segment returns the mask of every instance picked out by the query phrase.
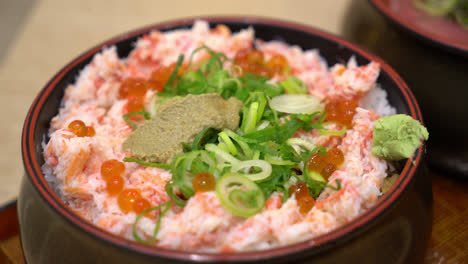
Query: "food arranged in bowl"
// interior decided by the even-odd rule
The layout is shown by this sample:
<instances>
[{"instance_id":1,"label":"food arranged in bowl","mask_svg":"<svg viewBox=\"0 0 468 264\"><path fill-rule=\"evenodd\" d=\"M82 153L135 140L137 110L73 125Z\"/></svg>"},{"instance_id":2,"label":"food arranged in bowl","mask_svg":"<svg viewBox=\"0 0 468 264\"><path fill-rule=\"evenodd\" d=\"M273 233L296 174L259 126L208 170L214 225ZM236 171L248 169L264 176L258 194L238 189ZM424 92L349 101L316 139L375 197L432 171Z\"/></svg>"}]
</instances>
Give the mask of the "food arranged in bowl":
<instances>
[{"instance_id":1,"label":"food arranged in bowl","mask_svg":"<svg viewBox=\"0 0 468 264\"><path fill-rule=\"evenodd\" d=\"M127 239L158 247L194 252L239 252L271 249L305 241L332 231L351 221L374 205L385 190L389 180L398 177L400 166L395 160L412 158L413 153L428 136L424 126L409 116L400 114L387 102L387 93L376 83L381 66L376 61L360 66L352 56L348 61L329 67L317 50L304 50L281 41L266 41L255 39L253 28L247 28L235 33L221 24L212 29L203 21L196 21L192 29L179 29L167 32L153 31L139 39L128 57L120 59L114 46L97 53L73 83L66 88L61 108L50 124L49 138L44 144L44 164L42 168L48 182L64 201L76 214L102 229Z\"/></svg>"}]
</instances>

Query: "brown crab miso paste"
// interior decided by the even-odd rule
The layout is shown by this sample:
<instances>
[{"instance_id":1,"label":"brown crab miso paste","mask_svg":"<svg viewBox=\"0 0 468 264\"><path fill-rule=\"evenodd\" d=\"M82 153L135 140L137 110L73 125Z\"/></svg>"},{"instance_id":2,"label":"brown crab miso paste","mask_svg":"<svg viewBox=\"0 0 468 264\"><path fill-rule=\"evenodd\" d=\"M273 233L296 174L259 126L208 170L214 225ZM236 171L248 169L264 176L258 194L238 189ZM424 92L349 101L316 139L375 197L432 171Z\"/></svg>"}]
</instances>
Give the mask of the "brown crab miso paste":
<instances>
[{"instance_id":1,"label":"brown crab miso paste","mask_svg":"<svg viewBox=\"0 0 468 264\"><path fill-rule=\"evenodd\" d=\"M159 106L154 117L150 120L140 126L127 138L123 144L123 148L127 151L131 152L136 158L147 162L170 163L176 155L183 152L182 142L191 144L198 133L206 128L212 128L220 130L226 128L234 130L238 127L240 117L239 114L242 106L242 102L233 97L225 101L219 94L211 93L210 94L192 95L188 95L184 97L178 97L169 99Z\"/></svg>"}]
</instances>

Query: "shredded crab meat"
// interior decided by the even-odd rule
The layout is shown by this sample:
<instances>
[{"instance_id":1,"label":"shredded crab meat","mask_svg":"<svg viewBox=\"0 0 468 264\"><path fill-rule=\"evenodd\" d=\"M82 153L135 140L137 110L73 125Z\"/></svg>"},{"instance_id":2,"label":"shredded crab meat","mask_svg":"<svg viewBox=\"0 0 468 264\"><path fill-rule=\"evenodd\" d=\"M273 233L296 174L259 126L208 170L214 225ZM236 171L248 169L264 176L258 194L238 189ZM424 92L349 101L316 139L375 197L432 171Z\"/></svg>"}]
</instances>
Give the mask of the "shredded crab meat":
<instances>
[{"instance_id":1,"label":"shredded crab meat","mask_svg":"<svg viewBox=\"0 0 468 264\"><path fill-rule=\"evenodd\" d=\"M230 58L234 57L236 53L242 50L248 50L252 45L254 37L253 29L249 28L232 35L229 31L223 30L210 30L208 23L203 21L197 21L194 25L192 29L178 30L166 33L162 33L158 31L153 32L137 41L136 48L129 56L127 74L134 77L139 77L148 78L151 73L162 66L167 66L177 61L179 55L183 54L185 58L187 64L193 51L203 45L208 46L216 52L221 52ZM207 58L208 54L205 52L199 52L193 58L194 62Z\"/></svg>"},{"instance_id":2,"label":"shredded crab meat","mask_svg":"<svg viewBox=\"0 0 468 264\"><path fill-rule=\"evenodd\" d=\"M120 210L116 197L107 194L105 182L100 175L100 165L111 158L121 160L129 155L122 148L122 143L133 130L121 117L126 111L126 99L118 99L118 92L121 82L128 77L138 77L147 78L160 67L174 63L180 54L184 54L186 64L192 52L201 45L205 45L232 58L240 51L251 49L254 44L254 33L252 27L233 34L225 25L210 29L206 22L198 20L191 29L176 30L165 33L154 31L138 40L135 48L127 59L119 59L115 47L110 47L95 55L91 63L82 70L75 83L66 89L63 104L57 116L52 119L49 140L44 146L44 172L48 180L63 199L77 214L99 227L133 241L132 228L136 218L136 213L125 213ZM370 109L358 108L353 120L353 127L342 136L319 135L317 128L309 132L297 132L295 136L305 139L318 146L339 147L345 155L344 164L331 175L328 184L335 186L335 180L340 179L342 190L325 189L318 198L315 207L305 215L301 214L294 196L282 202L282 195L275 193L269 197L263 211L247 219L232 215L218 202L215 192L195 193L184 208L172 207L162 219L155 246L174 249L205 252L233 252L269 249L307 240L326 233L348 222L374 204L378 199L383 180L386 176L387 163L371 155L372 126L379 115ZM304 51L299 47L276 41L268 42L257 40L254 46L264 52L267 59L277 53L287 57L291 72L305 83L310 93L322 99L344 98L357 100L364 98L374 88L380 69L376 61L359 67L353 57L347 64L337 64L329 69L326 61L321 58L317 50ZM126 188L135 188L154 206L170 200L163 187L171 180L171 174L167 171L155 168L146 168L134 163L125 163L124 182ZM66 126L76 118L95 128L95 137L77 137ZM157 218L144 216L137 226L137 231L145 239L151 238ZM195 62L206 58L207 52L199 52L194 57ZM156 93L149 91L144 102L147 106ZM327 124L326 130L339 130L336 124ZM272 80L279 80L282 76L275 76Z\"/></svg>"},{"instance_id":3,"label":"shredded crab meat","mask_svg":"<svg viewBox=\"0 0 468 264\"><path fill-rule=\"evenodd\" d=\"M198 193L190 199L184 210L177 214L171 214L163 218L162 227L158 237L161 242L161 246L185 250L198 250L204 247L205 251L210 251L214 252L223 242L224 238L229 232L233 225L241 222L242 218L234 216L226 211L219 202L214 192L210 192ZM153 230L154 226L150 224L147 235L149 230Z\"/></svg>"},{"instance_id":4,"label":"shredded crab meat","mask_svg":"<svg viewBox=\"0 0 468 264\"><path fill-rule=\"evenodd\" d=\"M343 187L340 191L336 191L328 188L324 190L318 198L316 206L322 208L336 216L338 221L343 224L349 221L375 203L380 194L380 189L387 170L387 163L371 154L372 140L372 130L373 124L378 117L373 111L359 108L353 120L353 130L349 130L344 137L342 143L339 147L343 151L345 160L341 168L333 173L328 184L333 184L335 179L339 179Z\"/></svg>"}]
</instances>

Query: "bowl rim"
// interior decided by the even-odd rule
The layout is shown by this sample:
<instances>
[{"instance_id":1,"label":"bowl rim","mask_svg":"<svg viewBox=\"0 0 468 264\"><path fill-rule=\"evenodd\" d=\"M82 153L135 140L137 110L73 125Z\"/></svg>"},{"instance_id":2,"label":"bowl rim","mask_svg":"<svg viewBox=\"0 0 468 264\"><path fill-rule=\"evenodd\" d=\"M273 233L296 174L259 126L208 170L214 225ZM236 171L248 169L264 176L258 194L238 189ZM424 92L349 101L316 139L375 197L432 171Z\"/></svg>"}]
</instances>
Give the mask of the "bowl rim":
<instances>
[{"instance_id":1,"label":"bowl rim","mask_svg":"<svg viewBox=\"0 0 468 264\"><path fill-rule=\"evenodd\" d=\"M389 2L382 0L368 0L374 8L378 10L382 15L402 29L407 32L419 39L434 46L441 48L444 50L460 55L468 57L468 43L452 42L436 34L424 30L417 26L409 20L405 19L394 12L393 13L385 2ZM467 32L468 35L468 29Z\"/></svg>"},{"instance_id":2,"label":"bowl rim","mask_svg":"<svg viewBox=\"0 0 468 264\"><path fill-rule=\"evenodd\" d=\"M91 57L105 47L111 46L129 38L142 35L154 30L190 25L197 20L204 20L210 23L237 23L262 24L302 31L334 42L371 61L379 62L382 71L385 71L400 90L410 111L410 115L423 124L421 112L414 96L400 76L386 63L380 58L341 38L310 26L280 19L255 16L201 16L195 17L176 19L147 26L121 34L103 42L79 55L61 69L48 81L35 98L27 114L23 128L21 144L23 161L26 172L26 177L38 192L42 199L60 216L80 230L115 247L126 249L138 254L154 257L170 258L185 261L205 262L224 261L249 261L275 258L299 253L307 250L311 253L328 248L351 237L377 220L398 202L414 180L416 172L422 161L424 143L415 152L412 160L408 159L399 177L389 191L385 194L369 209L348 223L324 235L299 243L268 250L238 253L202 253L159 248L145 245L119 237L97 227L75 214L59 197L52 189L46 181L35 153L34 133L37 128L39 114L46 100L59 81L73 68L81 62Z\"/></svg>"}]
</instances>

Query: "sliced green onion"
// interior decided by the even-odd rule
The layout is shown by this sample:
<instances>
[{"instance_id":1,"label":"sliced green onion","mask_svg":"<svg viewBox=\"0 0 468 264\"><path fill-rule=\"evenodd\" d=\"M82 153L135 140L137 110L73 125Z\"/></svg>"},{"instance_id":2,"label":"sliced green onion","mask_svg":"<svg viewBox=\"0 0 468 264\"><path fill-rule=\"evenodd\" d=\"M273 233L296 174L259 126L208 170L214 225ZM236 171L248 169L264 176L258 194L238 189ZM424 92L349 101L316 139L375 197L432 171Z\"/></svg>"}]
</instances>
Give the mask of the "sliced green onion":
<instances>
[{"instance_id":1,"label":"sliced green onion","mask_svg":"<svg viewBox=\"0 0 468 264\"><path fill-rule=\"evenodd\" d=\"M216 163L214 159L211 157L207 151L195 151L197 152L192 152L192 155L188 158L187 165L188 170L192 165L195 160L199 160L205 164L208 165L206 172L213 174L216 167Z\"/></svg>"},{"instance_id":2,"label":"sliced green onion","mask_svg":"<svg viewBox=\"0 0 468 264\"><path fill-rule=\"evenodd\" d=\"M263 120L263 121L259 123L256 129L256 131L257 131L267 128L270 124L270 122L266 120Z\"/></svg>"},{"instance_id":3,"label":"sliced green onion","mask_svg":"<svg viewBox=\"0 0 468 264\"><path fill-rule=\"evenodd\" d=\"M122 160L125 162L133 162L143 166L150 167L160 168L163 169L167 170L171 169L171 165L167 164L159 163L154 163L146 162L139 160L135 158L130 157L126 157Z\"/></svg>"},{"instance_id":4,"label":"sliced green onion","mask_svg":"<svg viewBox=\"0 0 468 264\"><path fill-rule=\"evenodd\" d=\"M262 160L249 160L245 161L241 161L232 165L231 172L235 173L240 171L241 170L246 169L250 169L256 167L261 169L261 172L255 173L246 173L245 176L251 180L254 181L258 181L263 180L267 178L271 175L272 171L272 167L270 163L266 161Z\"/></svg>"},{"instance_id":5,"label":"sliced green onion","mask_svg":"<svg viewBox=\"0 0 468 264\"><path fill-rule=\"evenodd\" d=\"M257 202L255 198L257 194L258 191L254 190L255 191L246 191L238 189L233 189L235 190L230 191L229 196L230 197L228 197L230 201L237 201L241 203L250 207L258 207Z\"/></svg>"},{"instance_id":6,"label":"sliced green onion","mask_svg":"<svg viewBox=\"0 0 468 264\"><path fill-rule=\"evenodd\" d=\"M256 125L257 117L258 112L259 104L258 102L255 102L251 103L248 109L247 116L243 121L245 120L245 124L244 129L240 128L243 130L244 134L247 134L255 130Z\"/></svg>"},{"instance_id":7,"label":"sliced green onion","mask_svg":"<svg viewBox=\"0 0 468 264\"><path fill-rule=\"evenodd\" d=\"M146 244L150 244L154 243L161 224L161 220L169 209L171 208L172 204L171 202L166 202L164 203L159 205L145 210L139 214L136 218L132 231L133 231L133 236L135 240L136 241L140 243ZM140 219L146 214L150 212L158 209L162 208L161 212L156 223L156 225L152 236L150 240L145 240L139 237L137 230L137 225Z\"/></svg>"},{"instance_id":8,"label":"sliced green onion","mask_svg":"<svg viewBox=\"0 0 468 264\"><path fill-rule=\"evenodd\" d=\"M255 150L257 150L263 153L267 153L272 155L276 155L277 153L277 151L270 148L266 146L259 144L251 144L250 147Z\"/></svg>"},{"instance_id":9,"label":"sliced green onion","mask_svg":"<svg viewBox=\"0 0 468 264\"><path fill-rule=\"evenodd\" d=\"M306 180L306 182L310 190L311 194L311 196L315 198L316 197L324 190L322 189L328 188L337 191L341 190L342 186L341 187L341 182L337 179L335 179L336 187L328 184L325 182L313 180L309 178L309 179Z\"/></svg>"},{"instance_id":10,"label":"sliced green onion","mask_svg":"<svg viewBox=\"0 0 468 264\"><path fill-rule=\"evenodd\" d=\"M345 127L343 127L342 130L337 131L333 131L324 129L319 129L319 133L322 135L340 136L344 135L347 131L347 128Z\"/></svg>"},{"instance_id":11,"label":"sliced green onion","mask_svg":"<svg viewBox=\"0 0 468 264\"><path fill-rule=\"evenodd\" d=\"M177 77L178 71L182 64L184 59L184 55L182 53L181 56L180 54L176 63L176 65L174 69L164 87L168 86L172 86L172 85L174 81Z\"/></svg>"},{"instance_id":12,"label":"sliced green onion","mask_svg":"<svg viewBox=\"0 0 468 264\"><path fill-rule=\"evenodd\" d=\"M172 181L165 185L165 190L168 195L171 199L176 205L181 207L185 207L187 201L181 198L175 194L173 189L175 185L174 184Z\"/></svg>"},{"instance_id":13,"label":"sliced green onion","mask_svg":"<svg viewBox=\"0 0 468 264\"><path fill-rule=\"evenodd\" d=\"M289 160L284 160L280 157L266 155L266 156L265 160L271 164L273 165L286 166L292 166L296 165L296 163Z\"/></svg>"},{"instance_id":14,"label":"sliced green onion","mask_svg":"<svg viewBox=\"0 0 468 264\"><path fill-rule=\"evenodd\" d=\"M174 159L171 170L174 185L178 187L180 191L184 196L184 197L189 198L195 194L195 191L193 190L191 177L193 173L206 172L213 174L216 169L216 161L209 155L207 151L201 150L180 154Z\"/></svg>"},{"instance_id":15,"label":"sliced green onion","mask_svg":"<svg viewBox=\"0 0 468 264\"><path fill-rule=\"evenodd\" d=\"M297 176L294 176L293 174L293 176L288 179L288 180L284 182L283 187L288 193L288 195L290 195L289 193L289 189L290 187L298 182L298 180Z\"/></svg>"},{"instance_id":16,"label":"sliced green onion","mask_svg":"<svg viewBox=\"0 0 468 264\"><path fill-rule=\"evenodd\" d=\"M171 171L172 173L172 178L174 185L178 187L180 191L185 198L190 198L196 193L193 189L191 181L189 178L189 173L187 173L188 165L187 167L188 159L188 155L192 153L188 152L190 153L181 154L176 157L173 162Z\"/></svg>"},{"instance_id":17,"label":"sliced green onion","mask_svg":"<svg viewBox=\"0 0 468 264\"><path fill-rule=\"evenodd\" d=\"M180 143L182 144L183 150L184 153L192 151L192 146L184 142Z\"/></svg>"},{"instance_id":18,"label":"sliced green onion","mask_svg":"<svg viewBox=\"0 0 468 264\"><path fill-rule=\"evenodd\" d=\"M189 59L188 67L190 67L193 61L193 58L195 54L201 50L206 50L211 56L210 55L210 60L214 59L215 61L219 61L220 66L222 66L222 63L220 59L223 58L224 60L231 61L225 54L221 53L217 53L206 45L202 45L202 46L195 49L192 53Z\"/></svg>"},{"instance_id":19,"label":"sliced green onion","mask_svg":"<svg viewBox=\"0 0 468 264\"><path fill-rule=\"evenodd\" d=\"M326 148L322 146L317 146L319 147L314 148L312 152L313 152L313 154L317 153L323 156L325 156L327 152L327 149Z\"/></svg>"},{"instance_id":20,"label":"sliced green onion","mask_svg":"<svg viewBox=\"0 0 468 264\"><path fill-rule=\"evenodd\" d=\"M254 143L258 143L258 141L254 139L246 138L239 135L231 130L227 129L222 130L230 137L237 141L238 142Z\"/></svg>"},{"instance_id":21,"label":"sliced green onion","mask_svg":"<svg viewBox=\"0 0 468 264\"><path fill-rule=\"evenodd\" d=\"M326 113L324 110L317 121L318 124L322 124L324 121L326 117Z\"/></svg>"},{"instance_id":22,"label":"sliced green onion","mask_svg":"<svg viewBox=\"0 0 468 264\"><path fill-rule=\"evenodd\" d=\"M235 78L228 78L224 81L227 83L231 83L229 82L235 83L236 87L236 89L240 89L238 88L242 87L242 83L239 79Z\"/></svg>"},{"instance_id":23,"label":"sliced green onion","mask_svg":"<svg viewBox=\"0 0 468 264\"><path fill-rule=\"evenodd\" d=\"M269 141L259 144L262 145L270 149L271 150L276 151L280 148L280 144L277 143L273 141Z\"/></svg>"},{"instance_id":24,"label":"sliced green onion","mask_svg":"<svg viewBox=\"0 0 468 264\"><path fill-rule=\"evenodd\" d=\"M287 122L287 123L280 126L276 126L270 127L244 135L245 138L256 140L259 143L270 141L273 141L279 143L285 141L289 138L299 129L303 126L298 120L294 119Z\"/></svg>"},{"instance_id":25,"label":"sliced green onion","mask_svg":"<svg viewBox=\"0 0 468 264\"><path fill-rule=\"evenodd\" d=\"M291 114L310 114L319 111L323 110L323 106L318 98L312 95L287 94L283 94L285 95L281 95L273 97L270 102L270 107L276 111Z\"/></svg>"},{"instance_id":26,"label":"sliced green onion","mask_svg":"<svg viewBox=\"0 0 468 264\"><path fill-rule=\"evenodd\" d=\"M313 180L321 182L326 182L322 175L319 173L315 171L308 171L308 176Z\"/></svg>"},{"instance_id":27,"label":"sliced green onion","mask_svg":"<svg viewBox=\"0 0 468 264\"><path fill-rule=\"evenodd\" d=\"M240 141L238 142L237 142L241 148L244 155L243 154L243 159L251 159L253 155L253 151L249 146L247 143Z\"/></svg>"},{"instance_id":28,"label":"sliced green onion","mask_svg":"<svg viewBox=\"0 0 468 264\"><path fill-rule=\"evenodd\" d=\"M224 162L228 162L233 164L239 162L239 160L234 157L228 153L228 152L213 144L206 144L205 147L206 150L211 152L215 153L215 156L221 158Z\"/></svg>"},{"instance_id":29,"label":"sliced green onion","mask_svg":"<svg viewBox=\"0 0 468 264\"><path fill-rule=\"evenodd\" d=\"M289 145L295 149L298 154L300 149L299 150L298 146L302 146L309 150L313 150L315 147L315 145L311 142L307 140L299 138L290 138L285 142Z\"/></svg>"},{"instance_id":30,"label":"sliced green onion","mask_svg":"<svg viewBox=\"0 0 468 264\"><path fill-rule=\"evenodd\" d=\"M267 97L268 103L270 106L270 108L272 112L273 116L273 120L276 126L279 126L280 124L279 120L278 113L275 109L271 108L271 100L273 100L269 97Z\"/></svg>"},{"instance_id":31,"label":"sliced green onion","mask_svg":"<svg viewBox=\"0 0 468 264\"><path fill-rule=\"evenodd\" d=\"M134 129L138 128L137 127L135 123L131 121L128 117L133 116L139 115L143 115L143 117L147 120L149 120L151 116L149 112L144 111L140 111L138 112L134 112L128 113L122 116L122 117L127 124L128 124Z\"/></svg>"},{"instance_id":32,"label":"sliced green onion","mask_svg":"<svg viewBox=\"0 0 468 264\"><path fill-rule=\"evenodd\" d=\"M260 151L259 150L255 150L252 157L252 160L258 160L260 157Z\"/></svg>"},{"instance_id":33,"label":"sliced green onion","mask_svg":"<svg viewBox=\"0 0 468 264\"><path fill-rule=\"evenodd\" d=\"M235 215L247 218L256 214L262 210L265 203L265 199L262 191L256 184L243 175L236 173L226 173L217 181L216 188L216 194L220 202L226 210Z\"/></svg>"},{"instance_id":34,"label":"sliced green onion","mask_svg":"<svg viewBox=\"0 0 468 264\"><path fill-rule=\"evenodd\" d=\"M221 139L223 140L226 145L229 152L233 155L237 155L238 153L238 151L236 147L226 132L223 131L218 134Z\"/></svg>"},{"instance_id":35,"label":"sliced green onion","mask_svg":"<svg viewBox=\"0 0 468 264\"><path fill-rule=\"evenodd\" d=\"M285 90L288 94L306 94L307 92L307 88L303 82L299 79L296 77L292 76L288 76L285 80L279 83Z\"/></svg>"},{"instance_id":36,"label":"sliced green onion","mask_svg":"<svg viewBox=\"0 0 468 264\"><path fill-rule=\"evenodd\" d=\"M259 105L258 104L257 116L256 123L260 122L260 121L262 118L267 102L267 100L264 94L265 93L259 93L259 95L257 97L257 101Z\"/></svg>"},{"instance_id":37,"label":"sliced green onion","mask_svg":"<svg viewBox=\"0 0 468 264\"><path fill-rule=\"evenodd\" d=\"M326 187L331 189L337 191L341 190L342 186L341 187L341 182L337 179L335 179L336 187L327 184Z\"/></svg>"},{"instance_id":38,"label":"sliced green onion","mask_svg":"<svg viewBox=\"0 0 468 264\"><path fill-rule=\"evenodd\" d=\"M218 148L219 147L223 150L227 152L229 152L229 150L227 146L224 142L221 142L218 144ZM218 140L220 141L220 139Z\"/></svg>"},{"instance_id":39,"label":"sliced green onion","mask_svg":"<svg viewBox=\"0 0 468 264\"><path fill-rule=\"evenodd\" d=\"M248 142L252 143L256 142L255 140L244 138L232 131L228 129L224 129L223 131L230 137L235 140L242 150L245 156L251 158L253 154L252 150L247 143Z\"/></svg>"},{"instance_id":40,"label":"sliced green onion","mask_svg":"<svg viewBox=\"0 0 468 264\"><path fill-rule=\"evenodd\" d=\"M195 136L194 141L192 145L192 150L201 150L204 143L213 143L214 141L215 140L210 140L211 137L215 136L217 132L215 129L209 127L204 129Z\"/></svg>"}]
</instances>

